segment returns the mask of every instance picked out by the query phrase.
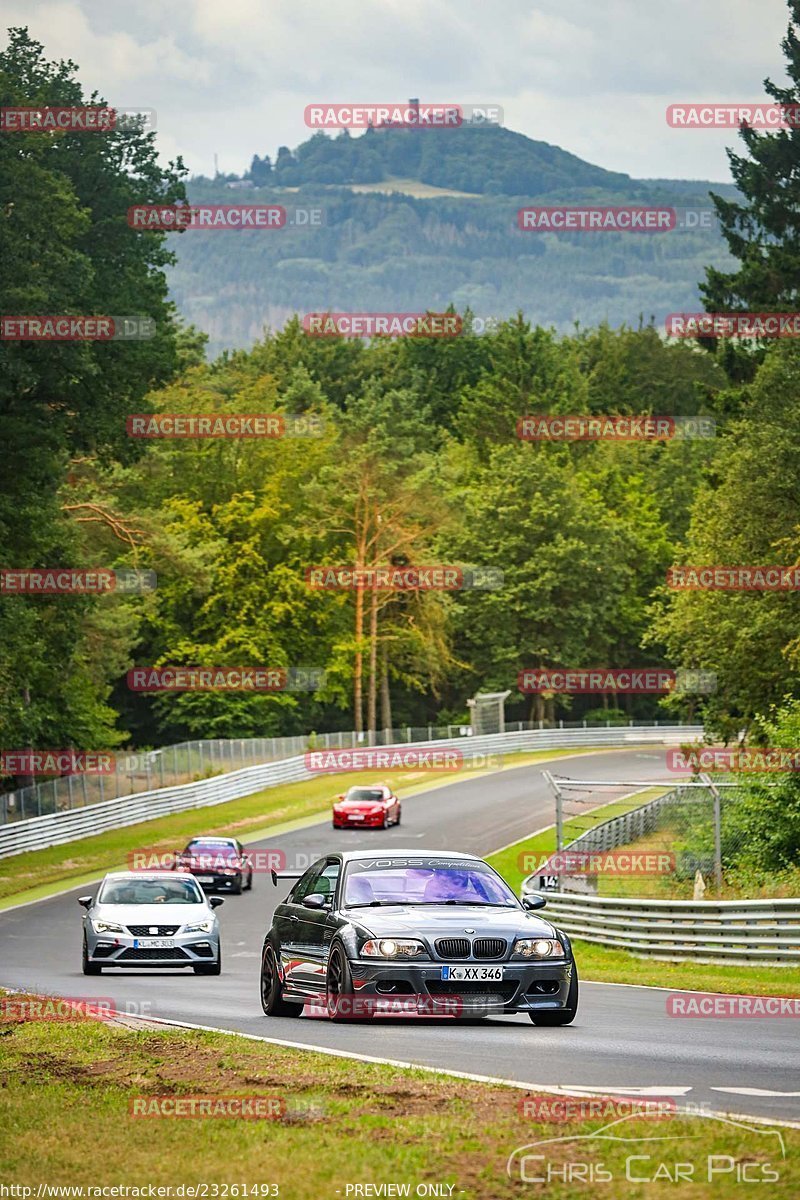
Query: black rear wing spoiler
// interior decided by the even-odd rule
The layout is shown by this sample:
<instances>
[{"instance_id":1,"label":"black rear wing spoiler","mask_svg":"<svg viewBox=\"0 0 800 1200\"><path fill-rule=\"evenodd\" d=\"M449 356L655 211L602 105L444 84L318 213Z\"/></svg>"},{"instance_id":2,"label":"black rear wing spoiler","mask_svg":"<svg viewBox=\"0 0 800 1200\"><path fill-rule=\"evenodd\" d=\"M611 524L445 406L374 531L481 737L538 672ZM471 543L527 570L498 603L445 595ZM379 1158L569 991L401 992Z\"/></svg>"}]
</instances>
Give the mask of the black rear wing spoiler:
<instances>
[{"instance_id":1,"label":"black rear wing spoiler","mask_svg":"<svg viewBox=\"0 0 800 1200\"><path fill-rule=\"evenodd\" d=\"M305 873L305 871L284 871L278 872L271 868L271 874L273 885L278 886L279 879L300 879Z\"/></svg>"}]
</instances>

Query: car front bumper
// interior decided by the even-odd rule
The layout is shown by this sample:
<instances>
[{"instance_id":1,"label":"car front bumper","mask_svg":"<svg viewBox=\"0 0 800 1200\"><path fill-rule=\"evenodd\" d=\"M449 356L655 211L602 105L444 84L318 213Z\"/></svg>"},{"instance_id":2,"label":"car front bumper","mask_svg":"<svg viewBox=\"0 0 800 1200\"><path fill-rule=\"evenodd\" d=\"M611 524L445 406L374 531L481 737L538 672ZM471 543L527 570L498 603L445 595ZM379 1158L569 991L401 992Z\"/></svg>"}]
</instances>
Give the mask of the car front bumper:
<instances>
[{"instance_id":1,"label":"car front bumper","mask_svg":"<svg viewBox=\"0 0 800 1200\"><path fill-rule=\"evenodd\" d=\"M355 818L346 814L333 814L333 826L337 828L381 828L388 819L387 814L381 813L374 816L370 815L360 819Z\"/></svg>"},{"instance_id":2,"label":"car front bumper","mask_svg":"<svg viewBox=\"0 0 800 1200\"><path fill-rule=\"evenodd\" d=\"M368 998L370 1002L411 1000L416 997L424 1011L469 1015L485 1012L557 1011L566 1007L574 967L573 960L561 958L534 962L508 961L497 962L469 960L450 964L471 967L503 966L503 981L460 982L442 980L442 962L430 961L415 963L399 961L355 959L351 963L354 996Z\"/></svg>"},{"instance_id":3,"label":"car front bumper","mask_svg":"<svg viewBox=\"0 0 800 1200\"><path fill-rule=\"evenodd\" d=\"M190 873L205 891L229 891L243 884L245 873L237 870L233 874L223 873L214 869L188 868L182 868Z\"/></svg>"},{"instance_id":4,"label":"car front bumper","mask_svg":"<svg viewBox=\"0 0 800 1200\"><path fill-rule=\"evenodd\" d=\"M168 939L173 943L171 947L155 947L144 945L149 939L137 938L130 934L105 933L99 934L87 929L86 938L89 963L111 967L149 969L154 968L177 968L218 961L220 951L219 931L208 933L177 934Z\"/></svg>"}]
</instances>

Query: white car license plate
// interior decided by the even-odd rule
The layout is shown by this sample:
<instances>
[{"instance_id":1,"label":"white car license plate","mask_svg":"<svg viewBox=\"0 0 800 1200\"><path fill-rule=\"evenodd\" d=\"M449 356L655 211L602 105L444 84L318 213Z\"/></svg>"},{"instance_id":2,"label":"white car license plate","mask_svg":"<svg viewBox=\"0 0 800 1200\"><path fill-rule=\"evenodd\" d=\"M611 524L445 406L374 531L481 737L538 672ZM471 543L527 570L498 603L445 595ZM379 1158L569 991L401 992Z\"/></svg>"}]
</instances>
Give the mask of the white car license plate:
<instances>
[{"instance_id":1,"label":"white car license plate","mask_svg":"<svg viewBox=\"0 0 800 1200\"><path fill-rule=\"evenodd\" d=\"M349 820L356 821L360 821L364 820L364 816L361 814L349 814Z\"/></svg>"},{"instance_id":2,"label":"white car license plate","mask_svg":"<svg viewBox=\"0 0 800 1200\"><path fill-rule=\"evenodd\" d=\"M196 877L198 882L204 883L209 882L207 883L213 882L214 877L211 875L198 875Z\"/></svg>"},{"instance_id":3,"label":"white car license plate","mask_svg":"<svg viewBox=\"0 0 800 1200\"><path fill-rule=\"evenodd\" d=\"M136 938L134 941L134 948L170 948L174 947L175 943L174 939L170 938Z\"/></svg>"},{"instance_id":4,"label":"white car license plate","mask_svg":"<svg viewBox=\"0 0 800 1200\"><path fill-rule=\"evenodd\" d=\"M504 976L504 966L460 966L442 966L441 971L441 977L443 981L502 981Z\"/></svg>"}]
</instances>

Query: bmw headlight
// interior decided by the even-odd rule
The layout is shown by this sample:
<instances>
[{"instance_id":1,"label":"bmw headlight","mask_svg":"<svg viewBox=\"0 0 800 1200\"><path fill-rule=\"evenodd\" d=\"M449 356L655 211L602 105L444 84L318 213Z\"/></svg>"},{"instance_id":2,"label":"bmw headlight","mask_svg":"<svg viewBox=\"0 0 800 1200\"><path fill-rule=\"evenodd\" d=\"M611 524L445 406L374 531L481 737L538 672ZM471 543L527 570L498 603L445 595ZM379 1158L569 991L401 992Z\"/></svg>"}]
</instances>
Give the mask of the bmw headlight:
<instances>
[{"instance_id":1,"label":"bmw headlight","mask_svg":"<svg viewBox=\"0 0 800 1200\"><path fill-rule=\"evenodd\" d=\"M564 950L562 944L556 939L519 938L515 941L513 953L526 958L543 959L564 956Z\"/></svg>"},{"instance_id":2,"label":"bmw headlight","mask_svg":"<svg viewBox=\"0 0 800 1200\"><path fill-rule=\"evenodd\" d=\"M183 932L185 934L197 933L202 932L206 933L211 932L214 926L213 920L209 920L185 926Z\"/></svg>"},{"instance_id":3,"label":"bmw headlight","mask_svg":"<svg viewBox=\"0 0 800 1200\"><path fill-rule=\"evenodd\" d=\"M361 950L361 956L390 959L414 957L425 953L425 947L420 941L412 939L377 939L366 941Z\"/></svg>"},{"instance_id":4,"label":"bmw headlight","mask_svg":"<svg viewBox=\"0 0 800 1200\"><path fill-rule=\"evenodd\" d=\"M93 928L96 933L125 933L126 931L122 925L114 922L95 919L92 923Z\"/></svg>"}]
</instances>

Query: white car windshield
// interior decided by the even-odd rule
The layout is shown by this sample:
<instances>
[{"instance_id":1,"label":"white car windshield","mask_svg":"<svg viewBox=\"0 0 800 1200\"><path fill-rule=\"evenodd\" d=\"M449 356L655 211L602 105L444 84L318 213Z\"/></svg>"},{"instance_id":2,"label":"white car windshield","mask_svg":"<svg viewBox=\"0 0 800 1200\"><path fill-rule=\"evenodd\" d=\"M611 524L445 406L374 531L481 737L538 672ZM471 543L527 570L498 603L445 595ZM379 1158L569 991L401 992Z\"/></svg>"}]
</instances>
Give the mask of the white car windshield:
<instances>
[{"instance_id":1,"label":"white car windshield","mask_svg":"<svg viewBox=\"0 0 800 1200\"><path fill-rule=\"evenodd\" d=\"M170 878L113 879L106 880L98 897L98 903L126 905L169 904L204 904L204 897L193 880Z\"/></svg>"},{"instance_id":2,"label":"white car windshield","mask_svg":"<svg viewBox=\"0 0 800 1200\"><path fill-rule=\"evenodd\" d=\"M383 904L437 904L517 907L516 899L504 881L484 865L469 863L422 863L415 865L399 862L396 866L384 859L374 864L368 861L351 863L347 869L344 904L355 907Z\"/></svg>"}]
</instances>

